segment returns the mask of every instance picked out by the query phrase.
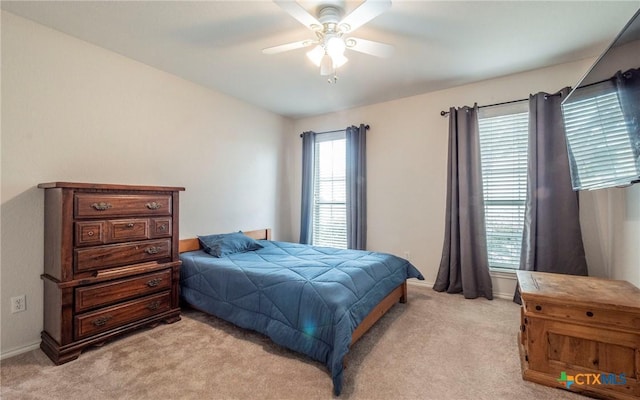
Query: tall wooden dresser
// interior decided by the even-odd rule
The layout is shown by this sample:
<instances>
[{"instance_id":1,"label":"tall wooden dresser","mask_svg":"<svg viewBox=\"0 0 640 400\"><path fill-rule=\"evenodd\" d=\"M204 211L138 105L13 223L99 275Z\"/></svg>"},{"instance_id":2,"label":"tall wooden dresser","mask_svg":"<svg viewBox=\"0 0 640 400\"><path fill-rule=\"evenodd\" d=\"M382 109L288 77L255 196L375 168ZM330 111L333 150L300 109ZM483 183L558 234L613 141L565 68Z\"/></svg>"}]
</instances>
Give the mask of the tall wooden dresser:
<instances>
[{"instance_id":1,"label":"tall wooden dresser","mask_svg":"<svg viewBox=\"0 0 640 400\"><path fill-rule=\"evenodd\" d=\"M173 187L54 182L37 185L45 190L44 287L44 325L41 348L57 365L76 359L86 347L103 343L116 336L144 326L154 325L162 321L172 323L180 320L178 293L180 262L178 258L178 240L179 192L185 188Z\"/></svg>"},{"instance_id":2,"label":"tall wooden dresser","mask_svg":"<svg viewBox=\"0 0 640 400\"><path fill-rule=\"evenodd\" d=\"M640 289L627 282L590 277L523 271L518 271L517 276L522 299L520 336L519 341L523 379L576 392L595 397L610 399L640 399Z\"/></svg>"}]
</instances>

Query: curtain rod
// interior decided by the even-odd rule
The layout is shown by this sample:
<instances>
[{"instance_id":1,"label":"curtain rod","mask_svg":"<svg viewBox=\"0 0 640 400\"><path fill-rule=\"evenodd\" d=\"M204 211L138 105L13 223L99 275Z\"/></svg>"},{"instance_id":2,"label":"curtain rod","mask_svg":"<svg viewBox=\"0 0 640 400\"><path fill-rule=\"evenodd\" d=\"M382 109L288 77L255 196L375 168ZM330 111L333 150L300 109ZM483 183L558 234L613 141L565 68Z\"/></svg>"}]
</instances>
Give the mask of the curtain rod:
<instances>
[{"instance_id":1,"label":"curtain rod","mask_svg":"<svg viewBox=\"0 0 640 400\"><path fill-rule=\"evenodd\" d=\"M528 100L528 97L527 99L523 99L504 102L494 104L486 105L479 106L478 108L482 108L502 105L519 102ZM583 88L592 86L606 82L615 78L615 74L614 77L605 79L588 84L583 85L578 88ZM450 111L441 111L440 114L443 117L450 113L448 112ZM558 95L561 93L559 92L546 96L551 96ZM572 90L571 86L569 89Z\"/></svg>"},{"instance_id":2,"label":"curtain rod","mask_svg":"<svg viewBox=\"0 0 640 400\"><path fill-rule=\"evenodd\" d=\"M503 105L520 102L529 100L528 99L527 97L526 99L522 99L509 101L498 103L486 105L478 106L478 108L482 108L496 106ZM449 114L449 111L441 111L440 114L443 117Z\"/></svg>"},{"instance_id":3,"label":"curtain rod","mask_svg":"<svg viewBox=\"0 0 640 400\"><path fill-rule=\"evenodd\" d=\"M316 134L323 134L339 132L347 130L346 129L346 128L344 129L334 130L330 131L320 132L316 132ZM370 127L369 125L365 125L365 129L368 130L370 129ZM303 136L303 134L298 135L302 138Z\"/></svg>"}]
</instances>

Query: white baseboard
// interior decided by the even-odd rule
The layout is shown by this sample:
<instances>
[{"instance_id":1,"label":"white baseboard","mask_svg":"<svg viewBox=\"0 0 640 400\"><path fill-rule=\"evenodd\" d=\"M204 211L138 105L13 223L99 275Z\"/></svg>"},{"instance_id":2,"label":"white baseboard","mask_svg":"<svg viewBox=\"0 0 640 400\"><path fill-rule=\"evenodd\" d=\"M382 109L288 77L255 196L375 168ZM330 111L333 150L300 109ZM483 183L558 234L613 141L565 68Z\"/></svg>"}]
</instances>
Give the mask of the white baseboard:
<instances>
[{"instance_id":1,"label":"white baseboard","mask_svg":"<svg viewBox=\"0 0 640 400\"><path fill-rule=\"evenodd\" d=\"M407 282L408 285L421 286L433 288L433 282L427 282L426 280L408 279Z\"/></svg>"},{"instance_id":2,"label":"white baseboard","mask_svg":"<svg viewBox=\"0 0 640 400\"><path fill-rule=\"evenodd\" d=\"M416 286L427 287L432 288L434 283L435 282L422 281L414 279L409 279L408 281L407 279L407 284L411 286ZM494 290L493 297L496 298L507 300L513 300L514 293L513 292L507 293L495 292Z\"/></svg>"},{"instance_id":3,"label":"white baseboard","mask_svg":"<svg viewBox=\"0 0 640 400\"><path fill-rule=\"evenodd\" d=\"M493 292L494 298L505 299L503 300L508 300L512 301L514 296L514 293L497 293Z\"/></svg>"},{"instance_id":4,"label":"white baseboard","mask_svg":"<svg viewBox=\"0 0 640 400\"><path fill-rule=\"evenodd\" d=\"M4 360L12 357L40 348L40 343L42 342L39 341L9 350L0 354L0 360Z\"/></svg>"}]
</instances>

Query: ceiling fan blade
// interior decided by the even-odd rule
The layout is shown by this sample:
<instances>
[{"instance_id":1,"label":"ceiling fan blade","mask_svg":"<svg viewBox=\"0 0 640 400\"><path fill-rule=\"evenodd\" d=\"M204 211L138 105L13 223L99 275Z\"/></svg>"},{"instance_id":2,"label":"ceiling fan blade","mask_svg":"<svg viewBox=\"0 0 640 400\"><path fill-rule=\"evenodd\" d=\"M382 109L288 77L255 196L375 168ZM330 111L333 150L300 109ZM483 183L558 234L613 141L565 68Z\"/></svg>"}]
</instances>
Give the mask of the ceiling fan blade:
<instances>
[{"instance_id":1,"label":"ceiling fan blade","mask_svg":"<svg viewBox=\"0 0 640 400\"><path fill-rule=\"evenodd\" d=\"M394 47L390 45L384 43L358 38L351 37L345 40L347 48L363 53L385 58L391 56L394 51Z\"/></svg>"},{"instance_id":2,"label":"ceiling fan blade","mask_svg":"<svg viewBox=\"0 0 640 400\"><path fill-rule=\"evenodd\" d=\"M322 28L322 24L317 20L317 18L310 14L301 6L297 2L290 0L274 0L275 3L289 14L308 28L312 30L318 30Z\"/></svg>"},{"instance_id":3,"label":"ceiling fan blade","mask_svg":"<svg viewBox=\"0 0 640 400\"><path fill-rule=\"evenodd\" d=\"M263 49L261 53L271 55L301 48L307 47L315 43L313 40L305 40L301 41L295 42L280 45Z\"/></svg>"},{"instance_id":4,"label":"ceiling fan blade","mask_svg":"<svg viewBox=\"0 0 640 400\"><path fill-rule=\"evenodd\" d=\"M345 31L348 32L352 32L361 26L379 15L391 7L391 0L366 0L364 2L348 15L338 24L341 28L348 27Z\"/></svg>"}]
</instances>

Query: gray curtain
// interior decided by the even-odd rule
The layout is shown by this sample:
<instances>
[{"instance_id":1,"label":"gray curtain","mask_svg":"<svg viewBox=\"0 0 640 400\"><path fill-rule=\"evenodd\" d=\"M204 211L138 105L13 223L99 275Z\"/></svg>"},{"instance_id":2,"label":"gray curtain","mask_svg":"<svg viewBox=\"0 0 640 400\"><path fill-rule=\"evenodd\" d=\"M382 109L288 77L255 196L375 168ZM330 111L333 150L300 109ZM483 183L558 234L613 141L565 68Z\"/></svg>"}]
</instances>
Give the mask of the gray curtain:
<instances>
[{"instance_id":1,"label":"gray curtain","mask_svg":"<svg viewBox=\"0 0 640 400\"><path fill-rule=\"evenodd\" d=\"M346 197L347 219L347 247L350 249L357 249L362 250L366 249L367 227L366 180L366 132L367 128L363 123L359 127L353 126L346 128Z\"/></svg>"},{"instance_id":2,"label":"gray curtain","mask_svg":"<svg viewBox=\"0 0 640 400\"><path fill-rule=\"evenodd\" d=\"M449 112L449 149L448 160L445 234L442 257L437 277L433 289L440 292L445 291L449 293L462 293L465 298L476 298L481 296L492 300L492 284L489 272L485 227L482 179L480 156L480 147L477 112L479 108L475 107L451 108Z\"/></svg>"},{"instance_id":3,"label":"gray curtain","mask_svg":"<svg viewBox=\"0 0 640 400\"><path fill-rule=\"evenodd\" d=\"M578 194L572 190L568 156L561 109L561 103L568 93L570 88L566 88L553 96L542 92L529 97L529 109L528 184L525 211L525 222L521 254L520 269L525 270L580 275L588 275L579 219ZM520 303L520 296L517 289L513 300Z\"/></svg>"},{"instance_id":4,"label":"gray curtain","mask_svg":"<svg viewBox=\"0 0 640 400\"><path fill-rule=\"evenodd\" d=\"M629 130L631 146L636 158L637 165L640 167L640 69L631 69L623 73L619 72L615 75L614 80L617 90L618 96L627 126Z\"/></svg>"},{"instance_id":5,"label":"gray curtain","mask_svg":"<svg viewBox=\"0 0 640 400\"><path fill-rule=\"evenodd\" d=\"M312 223L313 201L313 188L315 140L316 136L315 132L310 131L302 133L302 144L303 148L302 155L302 182L301 205L300 234L299 242L303 244L310 244L312 240Z\"/></svg>"}]
</instances>

